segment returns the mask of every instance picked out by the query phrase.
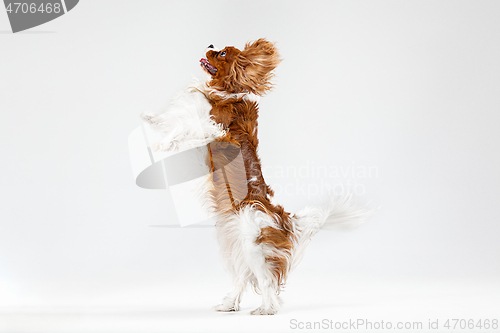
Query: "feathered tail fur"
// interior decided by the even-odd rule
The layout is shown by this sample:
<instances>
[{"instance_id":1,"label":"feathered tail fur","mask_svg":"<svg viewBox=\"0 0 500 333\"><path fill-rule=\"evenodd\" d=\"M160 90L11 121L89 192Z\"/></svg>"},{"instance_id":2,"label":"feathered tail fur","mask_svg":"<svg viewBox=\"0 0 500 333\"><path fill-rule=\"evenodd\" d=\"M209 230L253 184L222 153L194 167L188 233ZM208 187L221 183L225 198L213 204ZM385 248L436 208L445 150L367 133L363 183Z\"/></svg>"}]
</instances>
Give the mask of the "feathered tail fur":
<instances>
[{"instance_id":1,"label":"feathered tail fur","mask_svg":"<svg viewBox=\"0 0 500 333\"><path fill-rule=\"evenodd\" d=\"M377 210L375 209L368 209L364 206L354 202L352 193L345 196L332 196L327 205L316 207L307 207L295 214L293 219L298 237L295 245L291 259L291 270L299 264L303 257L308 244L313 236L321 229L329 229L347 227L353 227L361 224Z\"/></svg>"}]
</instances>

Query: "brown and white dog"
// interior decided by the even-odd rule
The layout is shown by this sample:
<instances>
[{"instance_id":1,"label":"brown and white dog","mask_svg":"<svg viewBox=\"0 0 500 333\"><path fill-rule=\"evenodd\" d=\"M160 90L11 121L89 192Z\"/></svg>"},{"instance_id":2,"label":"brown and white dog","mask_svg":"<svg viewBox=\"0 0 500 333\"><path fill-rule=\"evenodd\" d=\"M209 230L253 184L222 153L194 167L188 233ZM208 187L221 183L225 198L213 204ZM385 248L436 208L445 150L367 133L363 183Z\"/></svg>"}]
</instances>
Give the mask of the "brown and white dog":
<instances>
[{"instance_id":1,"label":"brown and white dog","mask_svg":"<svg viewBox=\"0 0 500 333\"><path fill-rule=\"evenodd\" d=\"M216 220L216 230L224 260L233 276L234 288L214 310L221 311L238 311L241 298L249 283L262 295L262 305L250 313L258 315L272 315L279 310L281 303L278 296L290 271L299 263L311 238L320 228L348 224L360 224L371 212L352 203L350 195L332 200L323 207L308 207L295 214L287 213L283 207L273 202L273 191L265 181L261 171L261 162L257 153L258 99L273 88L271 80L275 69L281 61L274 43L263 39L245 44L243 51L231 46L218 51L211 44L206 52L206 58L200 59L200 65L208 75L208 81L190 87L179 95L163 115L143 114L142 118L163 135L163 139L152 147L158 150L170 150L207 144L210 152L205 162L212 170L209 185L203 187L209 206L218 213ZM196 105L191 109L185 105Z\"/></svg>"}]
</instances>

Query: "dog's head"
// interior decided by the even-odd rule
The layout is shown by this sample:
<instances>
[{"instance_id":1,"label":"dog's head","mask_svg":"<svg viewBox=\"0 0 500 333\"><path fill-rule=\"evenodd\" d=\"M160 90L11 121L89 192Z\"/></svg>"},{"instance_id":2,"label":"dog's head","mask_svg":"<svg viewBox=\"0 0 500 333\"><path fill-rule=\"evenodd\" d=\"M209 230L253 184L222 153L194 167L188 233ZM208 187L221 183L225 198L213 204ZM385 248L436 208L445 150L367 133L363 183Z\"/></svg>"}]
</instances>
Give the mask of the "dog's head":
<instances>
[{"instance_id":1,"label":"dog's head","mask_svg":"<svg viewBox=\"0 0 500 333\"><path fill-rule=\"evenodd\" d=\"M231 46L226 47L219 51L210 45L206 53L206 58L200 60L201 66L211 77L209 84L213 88L231 93L242 93L249 92L261 96L272 88L271 78L273 77L273 71L281 61L277 50L274 44L264 39L259 39L255 41L247 43L243 51Z\"/></svg>"}]
</instances>

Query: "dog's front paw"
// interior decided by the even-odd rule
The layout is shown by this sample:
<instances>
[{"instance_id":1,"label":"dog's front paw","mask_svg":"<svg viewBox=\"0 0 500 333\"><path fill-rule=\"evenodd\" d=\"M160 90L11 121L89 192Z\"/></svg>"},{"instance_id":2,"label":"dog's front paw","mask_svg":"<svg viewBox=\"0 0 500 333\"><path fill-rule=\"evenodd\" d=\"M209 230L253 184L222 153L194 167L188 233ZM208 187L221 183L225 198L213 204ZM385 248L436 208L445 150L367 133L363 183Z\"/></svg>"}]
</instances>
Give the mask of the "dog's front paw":
<instances>
[{"instance_id":1,"label":"dog's front paw","mask_svg":"<svg viewBox=\"0 0 500 333\"><path fill-rule=\"evenodd\" d=\"M238 306L234 304L219 304L213 307L214 312L215 311L222 312L232 312L239 311L239 306Z\"/></svg>"},{"instance_id":2,"label":"dog's front paw","mask_svg":"<svg viewBox=\"0 0 500 333\"><path fill-rule=\"evenodd\" d=\"M178 141L174 140L173 140L166 143L157 143L152 145L153 152L154 151L161 151L163 152L174 151L178 149L180 144Z\"/></svg>"},{"instance_id":3,"label":"dog's front paw","mask_svg":"<svg viewBox=\"0 0 500 333\"><path fill-rule=\"evenodd\" d=\"M174 151L178 150L180 145L179 141L175 140L171 140L167 145L163 144L165 151Z\"/></svg>"},{"instance_id":4,"label":"dog's front paw","mask_svg":"<svg viewBox=\"0 0 500 333\"><path fill-rule=\"evenodd\" d=\"M156 152L158 151L162 151L162 144L160 143L156 143L151 146L152 150Z\"/></svg>"},{"instance_id":5,"label":"dog's front paw","mask_svg":"<svg viewBox=\"0 0 500 333\"><path fill-rule=\"evenodd\" d=\"M250 312L251 315L273 315L277 313L277 310L273 309L266 309L262 307L260 307Z\"/></svg>"},{"instance_id":6,"label":"dog's front paw","mask_svg":"<svg viewBox=\"0 0 500 333\"><path fill-rule=\"evenodd\" d=\"M140 116L141 119L146 122L153 125L158 124L159 124L158 118L158 114L151 113L147 113L143 112Z\"/></svg>"}]
</instances>

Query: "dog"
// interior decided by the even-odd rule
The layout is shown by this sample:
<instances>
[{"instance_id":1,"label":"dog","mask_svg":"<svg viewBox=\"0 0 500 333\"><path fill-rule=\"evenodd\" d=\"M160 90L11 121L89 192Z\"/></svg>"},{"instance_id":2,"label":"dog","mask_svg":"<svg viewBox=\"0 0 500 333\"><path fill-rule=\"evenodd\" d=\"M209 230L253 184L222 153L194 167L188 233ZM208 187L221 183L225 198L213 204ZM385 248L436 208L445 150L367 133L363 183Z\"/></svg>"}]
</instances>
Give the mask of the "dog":
<instances>
[{"instance_id":1,"label":"dog","mask_svg":"<svg viewBox=\"0 0 500 333\"><path fill-rule=\"evenodd\" d=\"M245 44L243 51L229 45L220 50L211 45L206 50L205 57L200 60L200 66L207 75L207 81L195 84L179 94L163 114L143 114L142 119L161 135L161 139L153 145L153 149L162 151L179 150L207 145L209 153L204 158L212 172L208 183L201 187L208 207L217 213L216 232L224 261L233 278L234 288L214 309L222 312L238 311L242 295L249 284L262 296L262 304L250 313L254 315L273 315L281 308L279 295L291 270L299 263L311 238L319 229L349 224L358 224L364 221L372 212L363 207L353 203L352 194L331 200L327 205L320 207L308 207L295 214L288 213L273 200L274 192L264 179L261 169L261 161L257 153L259 141L257 135L258 123L259 99L273 88L274 71L281 61L275 44L263 38Z\"/></svg>"}]
</instances>

